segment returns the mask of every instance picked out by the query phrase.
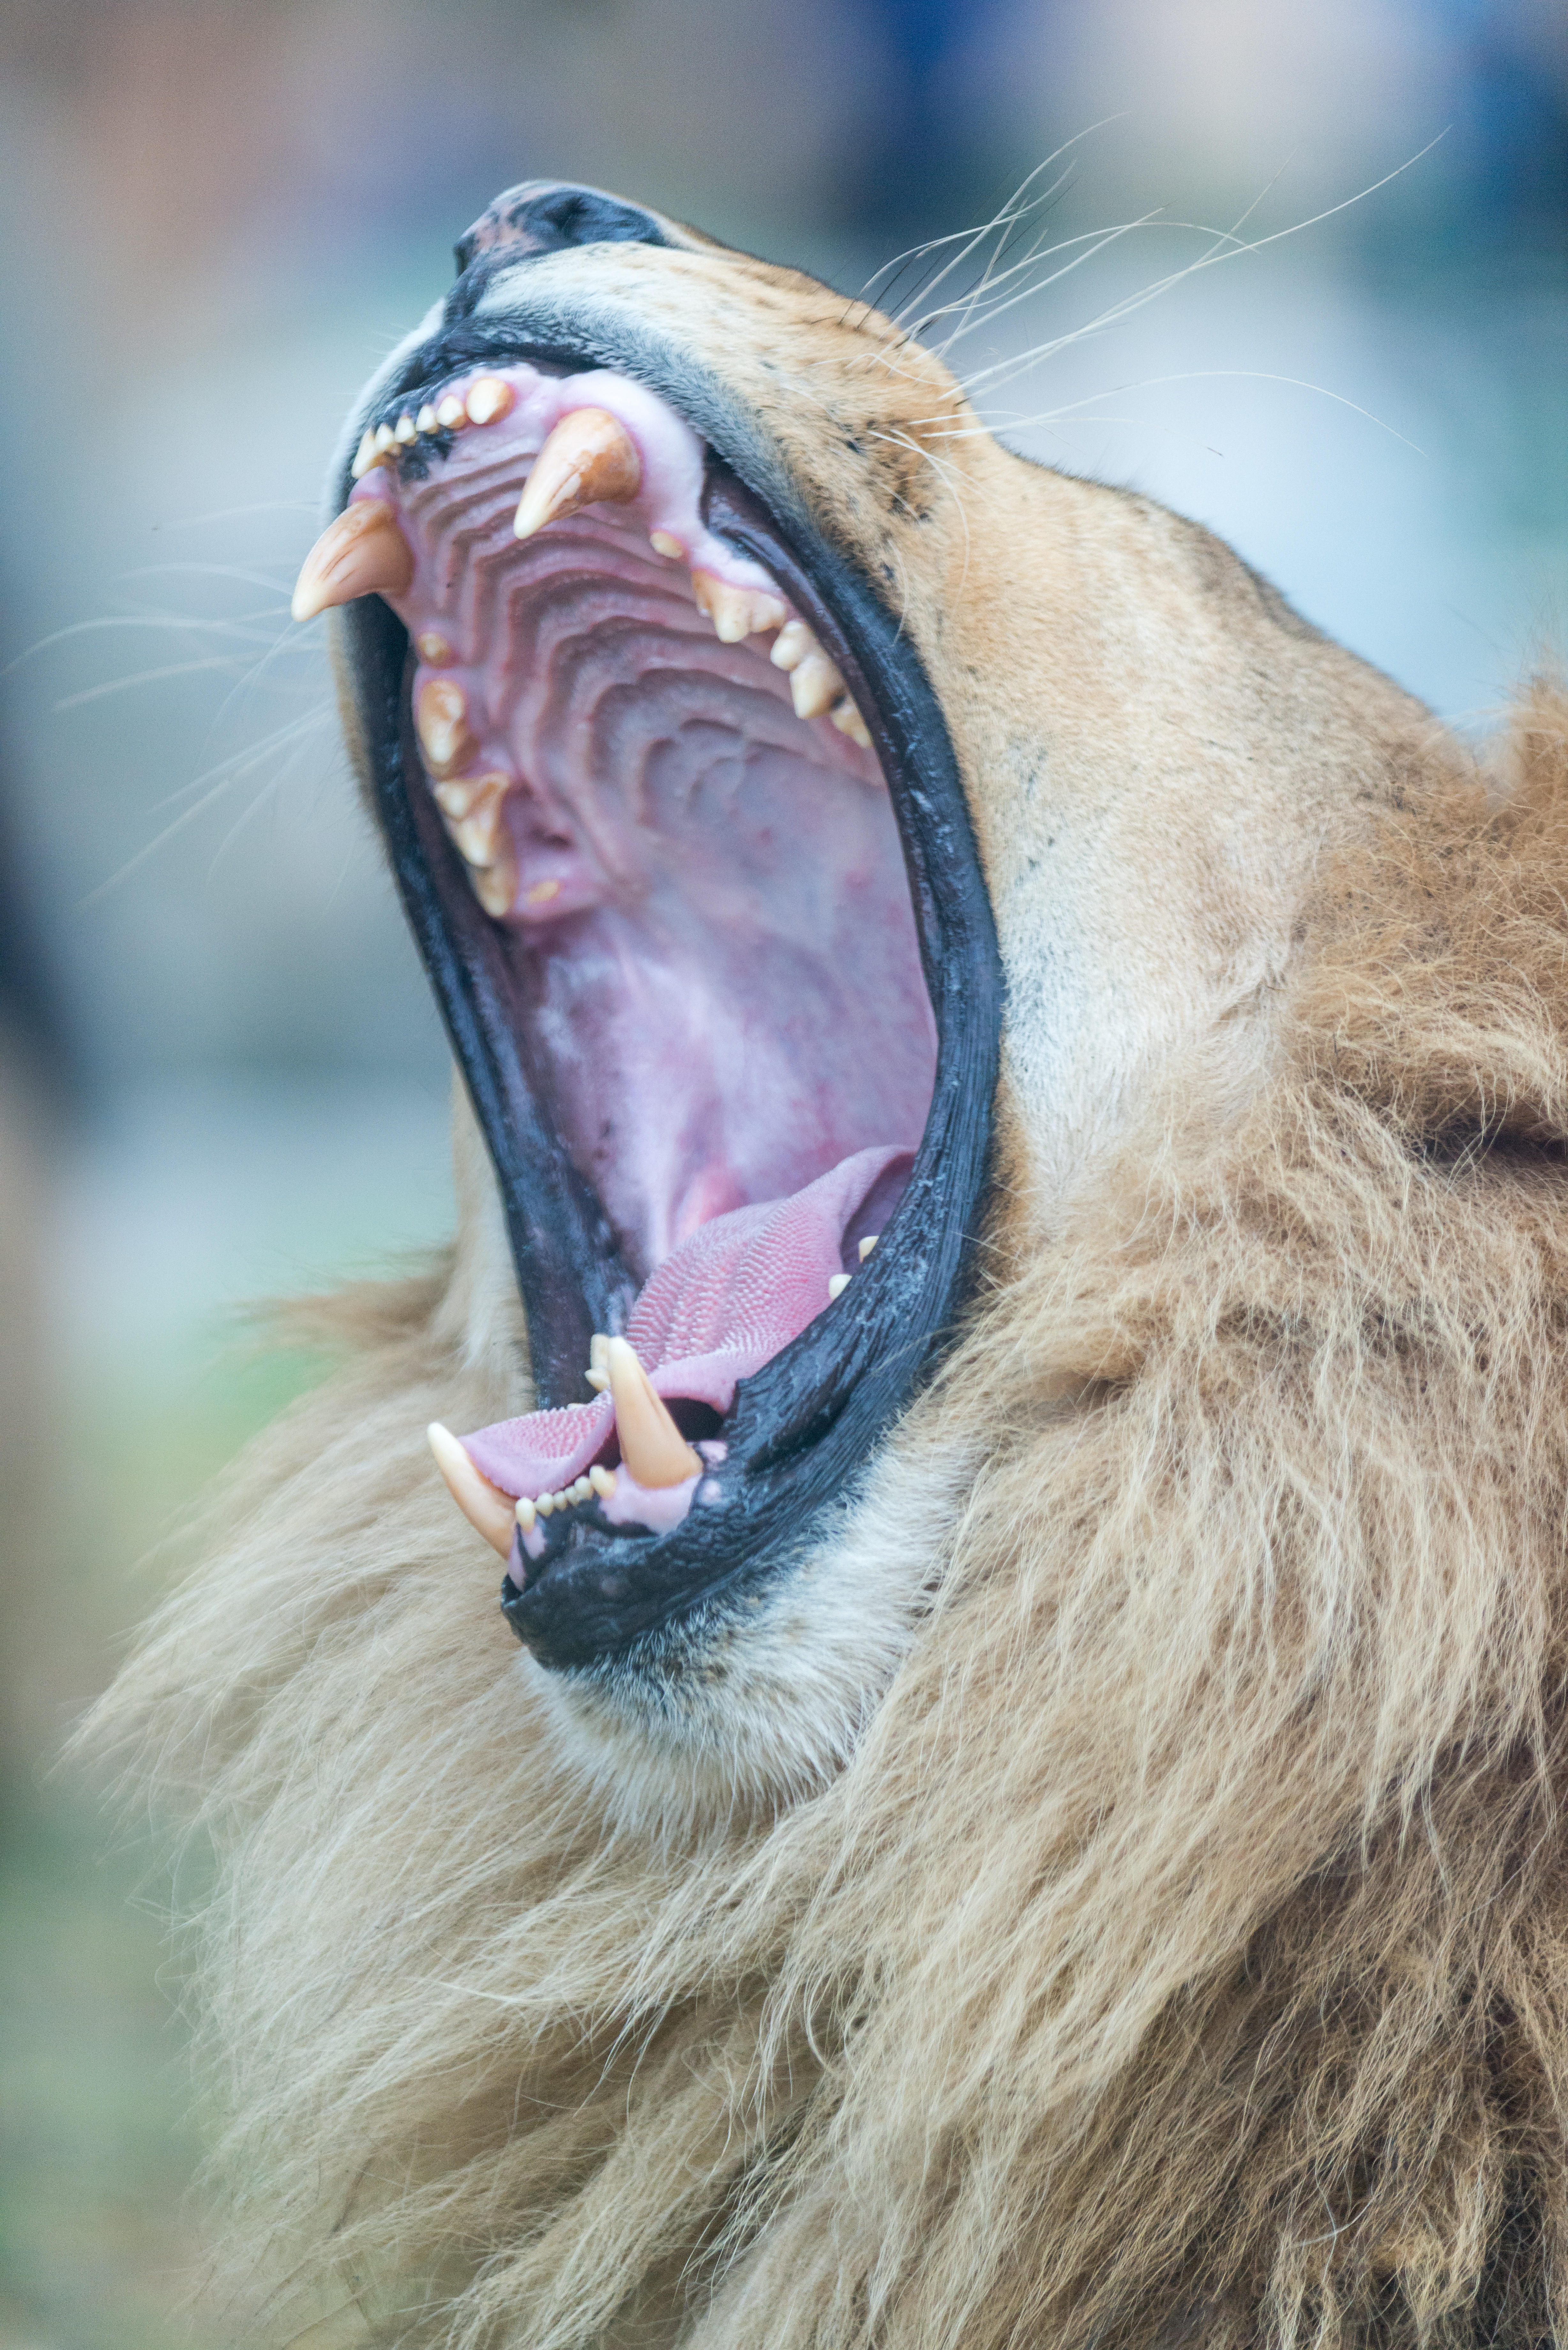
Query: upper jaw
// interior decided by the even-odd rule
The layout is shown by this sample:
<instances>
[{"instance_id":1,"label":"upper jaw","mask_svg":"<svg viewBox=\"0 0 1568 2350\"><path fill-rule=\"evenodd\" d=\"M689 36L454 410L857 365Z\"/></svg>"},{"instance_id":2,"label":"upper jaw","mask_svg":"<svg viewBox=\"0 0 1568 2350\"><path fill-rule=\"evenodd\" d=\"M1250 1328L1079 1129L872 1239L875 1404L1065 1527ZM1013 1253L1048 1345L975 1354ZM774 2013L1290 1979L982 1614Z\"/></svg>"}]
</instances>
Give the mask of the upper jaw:
<instances>
[{"instance_id":1,"label":"upper jaw","mask_svg":"<svg viewBox=\"0 0 1568 2350\"><path fill-rule=\"evenodd\" d=\"M520 1591L509 1580L503 1600L514 1628L546 1663L589 1665L722 1602L810 1547L814 1521L851 1487L930 1361L962 1300L985 1178L1001 1006L996 943L960 778L942 714L918 658L857 558L810 519L822 485L796 478L742 398L649 318L567 296L572 255L535 264L540 299L490 270L478 309L455 302L436 331L403 352L361 416L350 444L482 359L613 369L655 391L701 431L708 445L701 509L707 528L766 570L836 662L869 728L898 817L939 1044L931 1108L906 1193L881 1244L827 1323L816 1322L741 1384L722 1428L727 1457L712 1468L720 1500L666 1534L608 1534L587 1522L552 1531L548 1555ZM592 1332L616 1326L628 1272L601 1202L570 1162L529 1078L504 1010L508 990L495 927L475 902L430 794L411 720L408 634L385 602L366 595L340 615L341 644L361 763L402 895L493 1159L524 1302L540 1404L579 1402Z\"/></svg>"}]
</instances>

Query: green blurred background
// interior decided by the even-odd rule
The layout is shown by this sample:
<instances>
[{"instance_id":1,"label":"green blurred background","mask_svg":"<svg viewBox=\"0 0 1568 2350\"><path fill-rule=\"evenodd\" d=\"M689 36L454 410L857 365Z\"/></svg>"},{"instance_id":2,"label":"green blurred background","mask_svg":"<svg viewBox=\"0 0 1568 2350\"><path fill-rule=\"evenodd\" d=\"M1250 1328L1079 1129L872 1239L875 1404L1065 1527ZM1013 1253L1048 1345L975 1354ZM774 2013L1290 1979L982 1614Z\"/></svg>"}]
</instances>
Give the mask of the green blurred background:
<instances>
[{"instance_id":1,"label":"green blurred background","mask_svg":"<svg viewBox=\"0 0 1568 2350\"><path fill-rule=\"evenodd\" d=\"M954 363L991 377L991 421L1037 455L1149 491L1212 524L1321 623L1476 729L1560 630L1568 562L1568 16L1558 0L11 0L0 8L0 325L10 420L0 550L0 2350L148 2350L223 2339L179 2314L201 2271L180 2021L161 1977L167 1889L135 1845L112 1842L96 1791L50 1761L161 1584L160 1542L204 1479L314 1368L248 1344L241 1303L408 1258L447 1229L446 1064L438 1029L337 751L319 633L286 619L338 418L370 367L444 286L452 240L502 185L549 174L603 183L856 290L905 248L986 219L1029 170L1068 140L1042 222L1059 241L1145 220L963 339ZM1262 247L1162 286L1241 219Z\"/></svg>"}]
</instances>

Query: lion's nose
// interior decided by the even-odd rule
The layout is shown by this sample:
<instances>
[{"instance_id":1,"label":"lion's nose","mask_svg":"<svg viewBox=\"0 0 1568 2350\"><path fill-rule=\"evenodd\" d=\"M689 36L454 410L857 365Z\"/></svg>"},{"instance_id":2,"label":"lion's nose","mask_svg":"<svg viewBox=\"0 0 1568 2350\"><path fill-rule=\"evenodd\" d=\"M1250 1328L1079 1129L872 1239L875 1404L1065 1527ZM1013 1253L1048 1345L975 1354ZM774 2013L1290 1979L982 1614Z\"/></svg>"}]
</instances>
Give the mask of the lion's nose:
<instances>
[{"instance_id":1,"label":"lion's nose","mask_svg":"<svg viewBox=\"0 0 1568 2350\"><path fill-rule=\"evenodd\" d=\"M567 247L607 242L639 243L663 245L670 242L656 214L588 185L533 180L517 185L498 196L455 245L455 258L461 275L481 255L503 247L519 258Z\"/></svg>"}]
</instances>

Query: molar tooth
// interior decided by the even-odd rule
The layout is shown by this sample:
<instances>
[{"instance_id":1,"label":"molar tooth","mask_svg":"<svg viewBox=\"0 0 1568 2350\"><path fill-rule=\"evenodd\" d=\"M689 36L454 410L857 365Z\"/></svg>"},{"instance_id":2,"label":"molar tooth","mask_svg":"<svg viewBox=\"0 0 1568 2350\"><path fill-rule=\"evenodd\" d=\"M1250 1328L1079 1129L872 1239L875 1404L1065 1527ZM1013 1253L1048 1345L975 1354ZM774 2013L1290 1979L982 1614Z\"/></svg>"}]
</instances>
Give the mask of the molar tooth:
<instances>
[{"instance_id":1,"label":"molar tooth","mask_svg":"<svg viewBox=\"0 0 1568 2350\"><path fill-rule=\"evenodd\" d=\"M649 544L656 553L668 559L676 559L684 557L685 550L680 541L670 534L660 530L655 530L650 534Z\"/></svg>"},{"instance_id":2,"label":"molar tooth","mask_svg":"<svg viewBox=\"0 0 1568 2350\"><path fill-rule=\"evenodd\" d=\"M843 679L831 660L819 648L805 656L791 672L790 680L792 698L796 715L804 719L816 718L828 711L844 691Z\"/></svg>"},{"instance_id":3,"label":"molar tooth","mask_svg":"<svg viewBox=\"0 0 1568 2350\"><path fill-rule=\"evenodd\" d=\"M508 775L493 773L475 777L446 782L434 786L438 802L449 817L448 833L466 862L476 868L490 868L501 861L497 850L511 847L501 810L512 780Z\"/></svg>"},{"instance_id":4,"label":"molar tooth","mask_svg":"<svg viewBox=\"0 0 1568 2350\"><path fill-rule=\"evenodd\" d=\"M406 412L399 419L394 430L394 438L398 444L405 447L412 445L418 437L418 430L414 419Z\"/></svg>"},{"instance_id":5,"label":"molar tooth","mask_svg":"<svg viewBox=\"0 0 1568 2350\"><path fill-rule=\"evenodd\" d=\"M504 1558L510 1553L514 1515L514 1503L478 1471L462 1444L441 1423L431 1423L426 1434L437 1466L454 1501L472 1525Z\"/></svg>"},{"instance_id":6,"label":"molar tooth","mask_svg":"<svg viewBox=\"0 0 1568 2350\"><path fill-rule=\"evenodd\" d=\"M439 677L428 680L420 687L416 706L416 727L428 765L436 779L448 777L469 762L477 745L467 723L468 700L462 685L454 679Z\"/></svg>"},{"instance_id":7,"label":"molar tooth","mask_svg":"<svg viewBox=\"0 0 1568 2350\"><path fill-rule=\"evenodd\" d=\"M518 1498L515 1507L516 1523L523 1533L526 1534L533 1531L537 1514L534 1501L526 1497Z\"/></svg>"},{"instance_id":8,"label":"molar tooth","mask_svg":"<svg viewBox=\"0 0 1568 2350\"><path fill-rule=\"evenodd\" d=\"M603 409L583 408L566 414L552 430L533 465L518 504L514 526L516 538L527 539L550 522L566 518L589 504L602 502L628 503L636 498L641 484L641 463L636 445L619 420Z\"/></svg>"},{"instance_id":9,"label":"molar tooth","mask_svg":"<svg viewBox=\"0 0 1568 2350\"><path fill-rule=\"evenodd\" d=\"M737 586L709 571L698 568L691 573L692 594L699 608L712 620L719 640L729 644L742 641L749 635L781 628L789 619L787 608L780 598L764 590Z\"/></svg>"},{"instance_id":10,"label":"molar tooth","mask_svg":"<svg viewBox=\"0 0 1568 2350\"><path fill-rule=\"evenodd\" d=\"M483 910L493 919L501 919L511 913L516 892L516 868L510 857L503 857L488 868L470 868L470 883Z\"/></svg>"},{"instance_id":11,"label":"molar tooth","mask_svg":"<svg viewBox=\"0 0 1568 2350\"><path fill-rule=\"evenodd\" d=\"M365 497L354 499L321 535L302 567L291 600L292 618L298 622L369 593L399 594L407 589L413 577L414 559L391 504L384 499Z\"/></svg>"},{"instance_id":12,"label":"molar tooth","mask_svg":"<svg viewBox=\"0 0 1568 2350\"><path fill-rule=\"evenodd\" d=\"M603 1499L608 1498L614 1494L616 1488L616 1477L614 1471L596 1463L588 1471L589 1480L594 1492Z\"/></svg>"},{"instance_id":13,"label":"molar tooth","mask_svg":"<svg viewBox=\"0 0 1568 2350\"><path fill-rule=\"evenodd\" d=\"M415 640L416 650L421 660L431 666L438 667L449 664L454 659L454 647L444 635L433 630L420 633Z\"/></svg>"},{"instance_id":14,"label":"molar tooth","mask_svg":"<svg viewBox=\"0 0 1568 2350\"><path fill-rule=\"evenodd\" d=\"M683 1437L628 1341L616 1336L607 1340L606 1359L624 1465L636 1483L650 1490L680 1484L702 1469L701 1460Z\"/></svg>"},{"instance_id":15,"label":"molar tooth","mask_svg":"<svg viewBox=\"0 0 1568 2350\"><path fill-rule=\"evenodd\" d=\"M857 1243L857 1252L860 1263L864 1263L877 1246L879 1234L864 1237Z\"/></svg>"},{"instance_id":16,"label":"molar tooth","mask_svg":"<svg viewBox=\"0 0 1568 2350\"><path fill-rule=\"evenodd\" d=\"M417 433L429 436L438 429L438 421L435 407L427 401L420 408L416 420Z\"/></svg>"},{"instance_id":17,"label":"molar tooth","mask_svg":"<svg viewBox=\"0 0 1568 2350\"><path fill-rule=\"evenodd\" d=\"M851 1275L844 1271L829 1277L827 1284L829 1302L835 1302L849 1285Z\"/></svg>"},{"instance_id":18,"label":"molar tooth","mask_svg":"<svg viewBox=\"0 0 1568 2350\"><path fill-rule=\"evenodd\" d=\"M562 884L558 879L549 878L539 881L530 887L524 896L524 903L533 906L540 906L553 901L561 893Z\"/></svg>"},{"instance_id":19,"label":"molar tooth","mask_svg":"<svg viewBox=\"0 0 1568 2350\"><path fill-rule=\"evenodd\" d=\"M852 698L846 692L831 710L828 715L836 728L865 748L871 748L871 738L861 713Z\"/></svg>"},{"instance_id":20,"label":"molar tooth","mask_svg":"<svg viewBox=\"0 0 1568 2350\"><path fill-rule=\"evenodd\" d=\"M469 390L464 405L468 420L475 425L486 425L501 420L509 412L514 403L513 387L496 376L482 376L475 380Z\"/></svg>"},{"instance_id":21,"label":"molar tooth","mask_svg":"<svg viewBox=\"0 0 1568 2350\"><path fill-rule=\"evenodd\" d=\"M820 650L816 638L807 623L796 618L789 619L780 631L770 656L774 665L787 672L792 671L811 654Z\"/></svg>"},{"instance_id":22,"label":"molar tooth","mask_svg":"<svg viewBox=\"0 0 1568 2350\"><path fill-rule=\"evenodd\" d=\"M462 398L450 392L436 404L435 413L437 423L441 429L454 432L462 429L468 422L467 413Z\"/></svg>"}]
</instances>

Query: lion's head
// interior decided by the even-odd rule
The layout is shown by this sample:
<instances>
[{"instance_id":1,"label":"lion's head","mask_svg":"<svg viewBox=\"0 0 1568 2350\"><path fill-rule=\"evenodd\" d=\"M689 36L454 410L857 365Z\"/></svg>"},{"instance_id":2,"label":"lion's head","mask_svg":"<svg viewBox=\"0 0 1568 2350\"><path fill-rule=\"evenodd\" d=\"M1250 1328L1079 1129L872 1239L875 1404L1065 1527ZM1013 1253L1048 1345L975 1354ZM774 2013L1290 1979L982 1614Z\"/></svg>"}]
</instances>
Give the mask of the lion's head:
<instances>
[{"instance_id":1,"label":"lion's head","mask_svg":"<svg viewBox=\"0 0 1568 2350\"><path fill-rule=\"evenodd\" d=\"M348 733L460 1062L458 1243L439 1275L322 1309L358 1358L264 1440L215 1506L213 1553L107 1703L199 1804L221 1855L208 2010L232 2073L237 2210L298 2290L265 2303L269 2339L514 2345L909 2345L1441 2336L1552 2323L1552 2232L1565 2224L1555 1801L1565 1443L1563 768L1560 705L1540 693L1490 780L1416 702L1313 629L1220 542L1146 500L1030 465L987 434L942 365L873 308L596 192L536 183L509 192L462 241L454 288L381 369L352 419L296 614L331 608Z\"/></svg>"}]
</instances>

